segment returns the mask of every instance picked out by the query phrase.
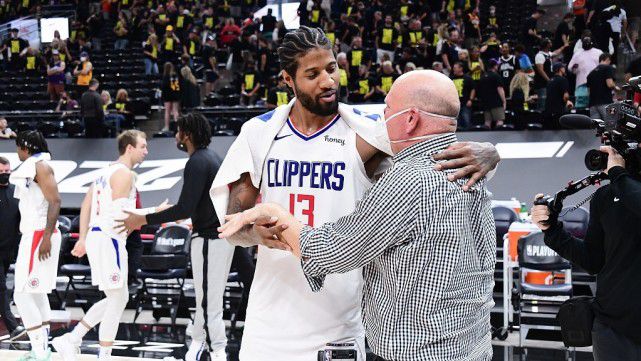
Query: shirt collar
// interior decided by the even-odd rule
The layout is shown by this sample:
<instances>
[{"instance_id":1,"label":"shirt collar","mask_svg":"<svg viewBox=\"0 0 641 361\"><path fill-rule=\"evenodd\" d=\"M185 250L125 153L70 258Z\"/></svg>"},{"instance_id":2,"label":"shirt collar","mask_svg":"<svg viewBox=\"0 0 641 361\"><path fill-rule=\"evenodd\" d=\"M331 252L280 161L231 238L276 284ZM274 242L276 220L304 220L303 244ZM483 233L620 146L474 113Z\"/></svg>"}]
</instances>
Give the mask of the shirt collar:
<instances>
[{"instance_id":1,"label":"shirt collar","mask_svg":"<svg viewBox=\"0 0 641 361\"><path fill-rule=\"evenodd\" d=\"M456 133L445 133L409 146L398 153L393 158L394 163L419 156L420 155L426 155L430 156L447 148L451 144L457 141Z\"/></svg>"}]
</instances>

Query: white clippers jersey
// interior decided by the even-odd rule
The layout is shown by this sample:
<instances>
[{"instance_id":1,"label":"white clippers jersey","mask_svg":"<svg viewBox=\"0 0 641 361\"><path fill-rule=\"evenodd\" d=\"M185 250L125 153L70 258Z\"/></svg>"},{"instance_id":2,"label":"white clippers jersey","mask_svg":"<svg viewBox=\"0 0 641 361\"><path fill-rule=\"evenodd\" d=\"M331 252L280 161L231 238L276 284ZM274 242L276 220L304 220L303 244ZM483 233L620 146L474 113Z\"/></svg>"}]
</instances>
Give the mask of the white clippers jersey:
<instances>
[{"instance_id":1,"label":"white clippers jersey","mask_svg":"<svg viewBox=\"0 0 641 361\"><path fill-rule=\"evenodd\" d=\"M94 181L93 186L92 200L90 220L90 227L99 227L105 233L115 238L122 238L125 236L119 233L114 230L115 223L115 219L123 219L125 215L120 212L122 208L127 209L136 209L136 188L132 187L126 203L126 207L116 207L112 199L112 190L110 184L111 176L118 170L123 168L128 169L123 163L114 163L102 170L102 174Z\"/></svg>"},{"instance_id":2,"label":"white clippers jersey","mask_svg":"<svg viewBox=\"0 0 641 361\"><path fill-rule=\"evenodd\" d=\"M19 208L21 216L20 227L20 231L23 235L38 230L42 230L46 227L48 207L48 202L45 198L39 185L32 179L28 179L25 186L16 185L16 194L18 194L19 202ZM41 160L38 162L46 162L45 160Z\"/></svg>"},{"instance_id":3,"label":"white clippers jersey","mask_svg":"<svg viewBox=\"0 0 641 361\"><path fill-rule=\"evenodd\" d=\"M317 351L324 348L327 343L345 341L364 336L361 315L362 281L362 270L358 269L344 274L329 275L321 292L313 293L302 271L300 261L290 253L260 246L254 280L251 287L242 347L240 355L240 360L316 360ZM289 210L302 223L312 226L319 226L327 222L332 222L354 210L356 203L373 183L366 176L363 164L356 148L356 133L338 116L331 123L311 136L305 136L296 130L289 119L274 140L264 164L260 189L263 202L277 203Z\"/></svg>"}]
</instances>

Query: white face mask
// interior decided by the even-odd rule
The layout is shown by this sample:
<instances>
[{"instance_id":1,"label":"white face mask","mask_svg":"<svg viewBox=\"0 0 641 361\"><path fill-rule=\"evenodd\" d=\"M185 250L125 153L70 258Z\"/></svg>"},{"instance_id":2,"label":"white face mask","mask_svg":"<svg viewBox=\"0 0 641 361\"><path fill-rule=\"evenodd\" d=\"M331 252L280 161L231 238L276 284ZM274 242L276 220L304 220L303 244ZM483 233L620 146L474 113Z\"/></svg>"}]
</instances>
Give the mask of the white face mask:
<instances>
[{"instance_id":1,"label":"white face mask","mask_svg":"<svg viewBox=\"0 0 641 361\"><path fill-rule=\"evenodd\" d=\"M388 141L392 144L402 143L404 142L420 140L424 139L428 139L433 137L436 135L422 135L424 136L419 136L406 139L392 140ZM457 117L447 116L439 114L431 113L420 109L416 109L421 113L434 117L456 121L457 121ZM411 110L411 108L407 108L396 113L385 119L383 124L386 125L389 121L398 116Z\"/></svg>"},{"instance_id":2,"label":"white face mask","mask_svg":"<svg viewBox=\"0 0 641 361\"><path fill-rule=\"evenodd\" d=\"M80 61L83 62L84 62L88 59L85 57L80 57Z\"/></svg>"}]
</instances>

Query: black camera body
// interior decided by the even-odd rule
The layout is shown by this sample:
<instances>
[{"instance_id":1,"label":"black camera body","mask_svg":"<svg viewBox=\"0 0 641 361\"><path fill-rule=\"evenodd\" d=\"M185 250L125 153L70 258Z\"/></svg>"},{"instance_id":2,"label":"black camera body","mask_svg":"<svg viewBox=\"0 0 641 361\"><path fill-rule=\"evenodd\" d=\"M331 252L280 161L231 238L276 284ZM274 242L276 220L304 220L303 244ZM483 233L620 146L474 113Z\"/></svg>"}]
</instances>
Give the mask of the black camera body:
<instances>
[{"instance_id":1,"label":"black camera body","mask_svg":"<svg viewBox=\"0 0 641 361\"><path fill-rule=\"evenodd\" d=\"M641 119L637 114L636 109L627 101L610 104L606 108L607 119L599 120L592 120L593 126L596 130L596 134L601 140L602 144L612 146L625 160L627 170L633 173L638 173L641 169L641 150L636 145L641 142ZM589 150L585 157L585 165L591 171L605 170L607 167L607 161L608 155L598 150Z\"/></svg>"}]
</instances>

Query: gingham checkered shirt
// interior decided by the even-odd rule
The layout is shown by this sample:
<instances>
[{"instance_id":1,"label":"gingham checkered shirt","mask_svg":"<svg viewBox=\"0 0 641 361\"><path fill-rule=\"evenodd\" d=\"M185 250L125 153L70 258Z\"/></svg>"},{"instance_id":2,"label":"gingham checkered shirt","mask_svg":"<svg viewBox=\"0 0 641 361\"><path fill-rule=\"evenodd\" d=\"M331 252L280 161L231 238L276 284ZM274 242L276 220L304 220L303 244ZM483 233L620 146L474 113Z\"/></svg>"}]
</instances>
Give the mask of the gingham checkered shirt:
<instances>
[{"instance_id":1,"label":"gingham checkered shirt","mask_svg":"<svg viewBox=\"0 0 641 361\"><path fill-rule=\"evenodd\" d=\"M346 272L363 266L364 285L362 307L368 341L375 354L387 360L491 360L490 310L494 305L492 296L496 246L495 230L488 193L482 179L468 192L461 190L465 180L451 182L446 179L447 172L435 171L432 155L444 149L456 140L455 134L445 134L410 146L393 157L393 165L364 196L353 213L318 228L304 227L300 234L303 270L313 291L321 290L326 274Z\"/></svg>"}]
</instances>

